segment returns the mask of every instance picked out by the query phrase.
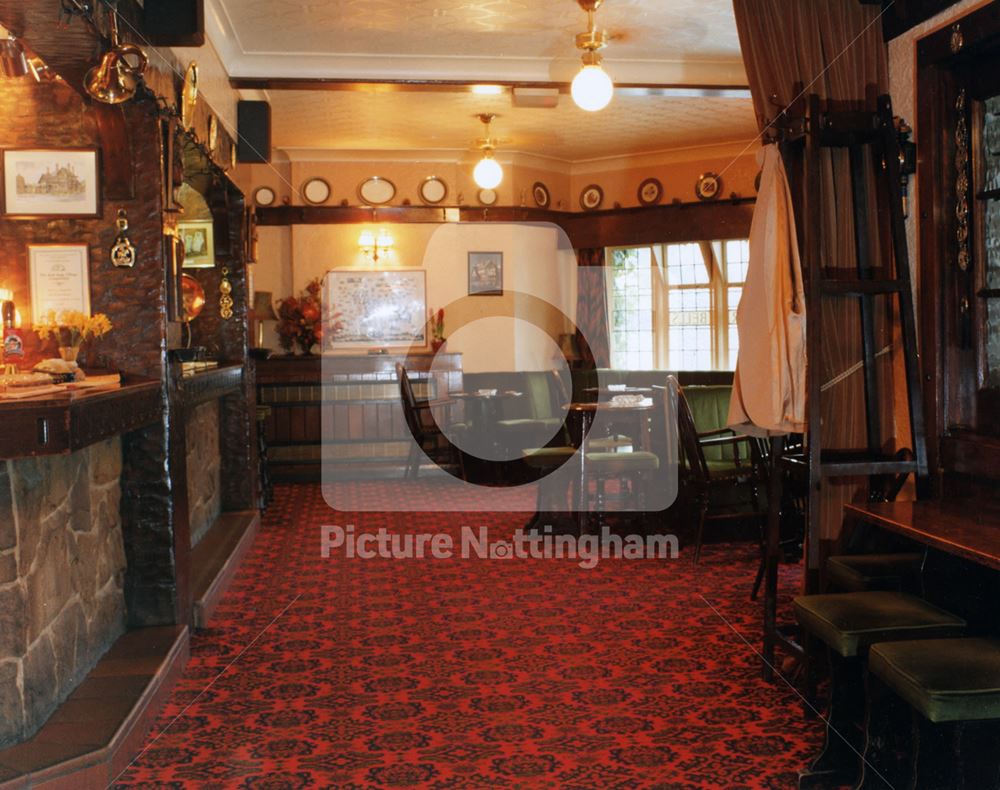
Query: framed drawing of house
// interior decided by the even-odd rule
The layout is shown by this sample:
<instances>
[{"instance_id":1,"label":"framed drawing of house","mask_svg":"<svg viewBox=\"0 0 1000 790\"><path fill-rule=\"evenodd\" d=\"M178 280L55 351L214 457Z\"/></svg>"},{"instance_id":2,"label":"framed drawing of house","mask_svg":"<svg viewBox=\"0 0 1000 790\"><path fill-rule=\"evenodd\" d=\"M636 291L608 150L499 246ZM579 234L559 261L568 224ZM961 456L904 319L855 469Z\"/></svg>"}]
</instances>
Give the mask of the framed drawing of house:
<instances>
[{"instance_id":1,"label":"framed drawing of house","mask_svg":"<svg viewBox=\"0 0 1000 790\"><path fill-rule=\"evenodd\" d=\"M503 252L468 252L468 295L473 296L499 296L503 294Z\"/></svg>"},{"instance_id":2,"label":"framed drawing of house","mask_svg":"<svg viewBox=\"0 0 1000 790\"><path fill-rule=\"evenodd\" d=\"M10 149L3 152L3 181L4 213L9 216L98 217L100 213L98 174L98 153L96 149Z\"/></svg>"}]
</instances>

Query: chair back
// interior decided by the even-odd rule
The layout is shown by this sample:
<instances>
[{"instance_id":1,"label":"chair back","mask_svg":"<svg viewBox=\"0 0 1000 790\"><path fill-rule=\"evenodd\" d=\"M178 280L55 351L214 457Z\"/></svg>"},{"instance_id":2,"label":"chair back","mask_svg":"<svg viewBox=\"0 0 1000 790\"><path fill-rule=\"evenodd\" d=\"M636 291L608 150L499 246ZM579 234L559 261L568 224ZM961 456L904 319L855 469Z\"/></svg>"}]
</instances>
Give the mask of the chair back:
<instances>
[{"instance_id":1,"label":"chair back","mask_svg":"<svg viewBox=\"0 0 1000 790\"><path fill-rule=\"evenodd\" d=\"M713 431L727 427L729 408L732 391L732 387L728 385L688 385L683 388L688 406L698 433ZM706 461L732 461L735 457L734 447L729 444L712 447L703 447L702 451Z\"/></svg>"},{"instance_id":2,"label":"chair back","mask_svg":"<svg viewBox=\"0 0 1000 790\"><path fill-rule=\"evenodd\" d=\"M672 375L667 378L676 389L678 431L682 454L684 469L696 480L707 483L710 479L710 475L706 459L698 436L698 432L690 406L685 396L684 391Z\"/></svg>"},{"instance_id":3,"label":"chair back","mask_svg":"<svg viewBox=\"0 0 1000 790\"><path fill-rule=\"evenodd\" d=\"M397 362L395 368L400 388L400 394L405 421L410 432L414 437L418 437L422 432L422 427L416 409L416 401L408 374L405 368L401 363Z\"/></svg>"}]
</instances>

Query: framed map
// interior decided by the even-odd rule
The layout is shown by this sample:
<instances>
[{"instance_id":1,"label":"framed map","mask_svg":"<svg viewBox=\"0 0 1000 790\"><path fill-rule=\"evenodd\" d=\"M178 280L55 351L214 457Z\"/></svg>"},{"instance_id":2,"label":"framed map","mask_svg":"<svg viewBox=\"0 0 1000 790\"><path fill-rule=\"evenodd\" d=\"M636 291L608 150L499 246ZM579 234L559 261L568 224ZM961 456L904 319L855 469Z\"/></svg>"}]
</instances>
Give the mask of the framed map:
<instances>
[{"instance_id":1,"label":"framed map","mask_svg":"<svg viewBox=\"0 0 1000 790\"><path fill-rule=\"evenodd\" d=\"M344 269L329 271L326 276L324 304L340 315L338 319L343 328L330 339L327 348L337 351L377 348L406 348L427 346L427 312L425 272L421 270L403 270L381 271Z\"/></svg>"}]
</instances>

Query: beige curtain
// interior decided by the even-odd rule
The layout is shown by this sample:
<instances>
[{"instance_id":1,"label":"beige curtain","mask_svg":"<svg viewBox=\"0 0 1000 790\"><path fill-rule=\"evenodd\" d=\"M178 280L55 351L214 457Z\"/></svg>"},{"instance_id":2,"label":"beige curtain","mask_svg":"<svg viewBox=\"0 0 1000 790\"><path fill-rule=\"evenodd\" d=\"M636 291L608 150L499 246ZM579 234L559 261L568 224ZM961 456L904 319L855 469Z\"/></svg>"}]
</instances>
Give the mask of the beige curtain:
<instances>
[{"instance_id":1,"label":"beige curtain","mask_svg":"<svg viewBox=\"0 0 1000 790\"><path fill-rule=\"evenodd\" d=\"M760 128L801 95L817 94L821 99L842 102L845 107L874 109L874 97L888 91L886 55L876 6L862 5L855 0L733 0L742 51ZM862 358L859 309L854 299L825 299L821 316L809 316L809 332L821 332L823 352L819 360L809 360L810 375L820 375L822 382L832 382L823 395L820 415L813 404L807 404L809 420L821 418L824 448L863 448L866 444L863 379L860 370L845 376ZM821 190L825 209L820 231L824 265L852 269L856 266L850 171L846 151L824 151L820 183L801 184L801 189ZM844 503L864 494L866 480L846 481L826 481L822 492L820 538L833 539L839 535ZM883 416L882 440L891 450L894 432L891 357L880 357L880 411ZM876 316L878 347L891 343L891 316L884 311ZM801 161L787 163L793 185L801 182ZM877 218L873 216L869 226L877 228Z\"/></svg>"}]
</instances>

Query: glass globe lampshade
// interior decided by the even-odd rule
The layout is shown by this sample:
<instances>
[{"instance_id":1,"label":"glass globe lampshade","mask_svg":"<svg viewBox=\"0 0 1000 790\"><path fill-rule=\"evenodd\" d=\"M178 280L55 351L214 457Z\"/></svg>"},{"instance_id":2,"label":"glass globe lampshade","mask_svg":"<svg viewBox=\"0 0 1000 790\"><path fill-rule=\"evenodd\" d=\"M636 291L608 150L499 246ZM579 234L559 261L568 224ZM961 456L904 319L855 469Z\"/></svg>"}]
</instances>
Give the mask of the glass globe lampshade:
<instances>
[{"instance_id":1,"label":"glass globe lampshade","mask_svg":"<svg viewBox=\"0 0 1000 790\"><path fill-rule=\"evenodd\" d=\"M499 163L488 153L478 162L474 169L473 176L476 183L481 189L494 189L500 184L503 178L503 170Z\"/></svg>"},{"instance_id":2,"label":"glass globe lampshade","mask_svg":"<svg viewBox=\"0 0 1000 790\"><path fill-rule=\"evenodd\" d=\"M614 88L612 80L600 65L584 65L573 80L571 86L571 94L574 101L581 109L592 112L601 110L609 104L612 98Z\"/></svg>"}]
</instances>

